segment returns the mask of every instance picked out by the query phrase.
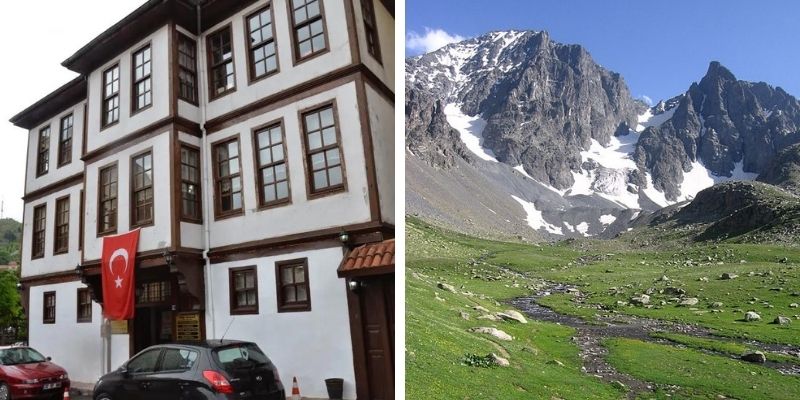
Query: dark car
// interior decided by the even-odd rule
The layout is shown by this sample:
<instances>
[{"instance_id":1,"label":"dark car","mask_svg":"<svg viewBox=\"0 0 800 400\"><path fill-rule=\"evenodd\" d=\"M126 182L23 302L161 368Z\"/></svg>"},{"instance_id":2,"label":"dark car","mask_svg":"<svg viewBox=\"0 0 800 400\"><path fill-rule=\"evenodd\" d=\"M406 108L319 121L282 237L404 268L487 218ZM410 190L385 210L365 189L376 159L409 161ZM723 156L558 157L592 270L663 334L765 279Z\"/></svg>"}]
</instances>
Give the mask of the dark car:
<instances>
[{"instance_id":1,"label":"dark car","mask_svg":"<svg viewBox=\"0 0 800 400\"><path fill-rule=\"evenodd\" d=\"M255 343L235 340L208 340L202 343L184 344L164 344L149 347L134 356L115 371L100 378L94 389L94 400L191 400L222 399L285 400L285 393L276 367Z\"/></svg>"},{"instance_id":2,"label":"dark car","mask_svg":"<svg viewBox=\"0 0 800 400\"><path fill-rule=\"evenodd\" d=\"M25 346L6 346L0 348L0 400L16 399L62 399L65 390L69 390L70 384L67 372L61 367L51 362L49 357L45 357L32 348Z\"/></svg>"}]
</instances>

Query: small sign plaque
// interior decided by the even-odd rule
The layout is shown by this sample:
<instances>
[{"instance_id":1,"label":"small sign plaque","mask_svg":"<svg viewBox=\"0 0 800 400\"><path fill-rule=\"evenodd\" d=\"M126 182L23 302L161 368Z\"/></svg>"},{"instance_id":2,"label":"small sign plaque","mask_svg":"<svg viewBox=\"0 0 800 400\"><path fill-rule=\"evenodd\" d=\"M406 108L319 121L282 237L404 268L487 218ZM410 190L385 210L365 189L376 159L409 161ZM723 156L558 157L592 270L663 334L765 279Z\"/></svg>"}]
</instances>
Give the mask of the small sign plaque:
<instances>
[{"instance_id":1,"label":"small sign plaque","mask_svg":"<svg viewBox=\"0 0 800 400\"><path fill-rule=\"evenodd\" d=\"M199 312L182 312L176 314L175 320L176 338L177 341L201 341L201 318Z\"/></svg>"},{"instance_id":2,"label":"small sign plaque","mask_svg":"<svg viewBox=\"0 0 800 400\"><path fill-rule=\"evenodd\" d=\"M128 320L112 320L110 322L111 334L128 334Z\"/></svg>"}]
</instances>

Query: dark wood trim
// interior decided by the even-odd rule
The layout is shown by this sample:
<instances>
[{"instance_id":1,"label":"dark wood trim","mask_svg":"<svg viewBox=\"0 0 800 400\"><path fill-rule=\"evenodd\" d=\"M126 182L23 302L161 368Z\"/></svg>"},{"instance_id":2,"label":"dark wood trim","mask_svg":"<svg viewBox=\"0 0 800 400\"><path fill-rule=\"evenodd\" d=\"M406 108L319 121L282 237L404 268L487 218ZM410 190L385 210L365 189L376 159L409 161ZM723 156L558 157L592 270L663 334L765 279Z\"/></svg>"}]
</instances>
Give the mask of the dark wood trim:
<instances>
[{"instance_id":1,"label":"dark wood trim","mask_svg":"<svg viewBox=\"0 0 800 400\"><path fill-rule=\"evenodd\" d=\"M371 70L367 69L362 76L367 84L373 88L378 94L394 106L395 102L395 95L394 91L390 88Z\"/></svg>"},{"instance_id":2,"label":"dark wood trim","mask_svg":"<svg viewBox=\"0 0 800 400\"><path fill-rule=\"evenodd\" d=\"M90 289L87 287L83 288L77 288L76 293L76 323L91 323L93 315L91 307L89 313L88 317L81 317L81 293L86 293L89 297L90 303L90 307L92 304Z\"/></svg>"},{"instance_id":3,"label":"dark wood trim","mask_svg":"<svg viewBox=\"0 0 800 400\"><path fill-rule=\"evenodd\" d=\"M153 84L154 80L153 76L154 54L151 40L130 51L130 111L129 118L130 118L152 107L155 99L155 87ZM149 78L151 83L151 103L139 109L136 109L136 104L135 100L137 96L135 90L136 83L135 74L136 65L135 64L135 54L146 49L146 48L150 48L150 73L148 78L143 78L142 81ZM169 115L173 115L171 108Z\"/></svg>"},{"instance_id":4,"label":"dark wood trim","mask_svg":"<svg viewBox=\"0 0 800 400\"><path fill-rule=\"evenodd\" d=\"M237 82L236 71L234 38L233 35L232 22L229 22L214 31L205 35L206 51L206 63L208 100L208 103L228 95L237 91ZM211 37L224 31L224 29L228 31L230 36L231 52L231 57L230 61L234 72L233 76L234 84L233 88L227 89L221 93L215 93L215 89L212 88L213 84L213 75L214 71L212 63Z\"/></svg>"},{"instance_id":5,"label":"dark wood trim","mask_svg":"<svg viewBox=\"0 0 800 400\"><path fill-rule=\"evenodd\" d=\"M39 178L45 175L50 171L51 162L52 138L53 140L52 131L52 123L50 123L45 126L40 127L37 131L38 131L36 144L36 150L35 177ZM41 150L40 148L43 141L42 138L42 133L46 130L48 134L47 142L47 170L41 171L42 167L40 163L41 159L40 158Z\"/></svg>"},{"instance_id":6,"label":"dark wood trim","mask_svg":"<svg viewBox=\"0 0 800 400\"><path fill-rule=\"evenodd\" d=\"M47 291L43 292L42 311L42 324L55 324L57 319L57 300L56 291ZM46 316L47 312L47 300L51 295L53 299L53 318L49 320Z\"/></svg>"},{"instance_id":7,"label":"dark wood trim","mask_svg":"<svg viewBox=\"0 0 800 400\"><path fill-rule=\"evenodd\" d=\"M83 161L88 164L113 154L116 154L130 147L145 141L153 137L166 132L173 124L182 127L192 131L186 133L192 133L200 131L199 124L177 116L168 116L122 137L98 148L93 150L82 157Z\"/></svg>"},{"instance_id":8,"label":"dark wood trim","mask_svg":"<svg viewBox=\"0 0 800 400\"><path fill-rule=\"evenodd\" d=\"M193 38L174 28L175 32L173 46L174 46L173 55L173 71L171 75L174 79L175 83L173 86L176 110L177 113L177 100L181 100L189 104L199 107L199 56L198 42L196 38ZM194 44L194 56L195 66L194 76L195 80L194 87L194 96L196 98L192 101L181 96L180 83L180 74L181 68L179 60L180 56L179 46L181 39L186 39Z\"/></svg>"},{"instance_id":9,"label":"dark wood trim","mask_svg":"<svg viewBox=\"0 0 800 400\"><path fill-rule=\"evenodd\" d=\"M304 170L306 181L306 196L308 200L316 199L341 193L346 193L348 190L348 184L340 125L339 113L336 98L330 100L298 111L299 125L301 128L301 139ZM313 179L311 161L310 157L307 130L305 122L305 115L317 112L328 107L332 108L335 129L340 160L340 164L342 176L342 183L334 186L329 186L323 189L314 191L312 188L313 184ZM320 128L320 140L322 145L322 137Z\"/></svg>"},{"instance_id":10,"label":"dark wood trim","mask_svg":"<svg viewBox=\"0 0 800 400\"><path fill-rule=\"evenodd\" d=\"M26 203L32 202L54 193L75 185L75 184L83 179L84 174L82 171L75 174L28 193L21 199Z\"/></svg>"},{"instance_id":11,"label":"dark wood trim","mask_svg":"<svg viewBox=\"0 0 800 400\"><path fill-rule=\"evenodd\" d=\"M346 295L348 308L351 342L353 353L353 362L355 381L357 399L369 399L369 384L366 359L367 361L367 356L365 346L366 340L364 336L362 309L362 303L361 296L346 288ZM344 285L349 285L351 279L347 279Z\"/></svg>"},{"instance_id":12,"label":"dark wood trim","mask_svg":"<svg viewBox=\"0 0 800 400\"><path fill-rule=\"evenodd\" d=\"M72 270L62 271L31 276L20 278L20 282L26 287L46 285L69 282L78 281L80 280L80 276L76 272L76 270Z\"/></svg>"},{"instance_id":13,"label":"dark wood trim","mask_svg":"<svg viewBox=\"0 0 800 400\"><path fill-rule=\"evenodd\" d=\"M121 111L121 103L122 73L119 60L117 60L112 63L108 64L108 67L101 70L100 83L101 81L100 94L100 99L101 101L100 106L101 110L100 115L99 132L101 133L108 128L117 125L122 118ZM119 71L119 87L116 95L119 97L119 114L117 120L111 123L105 124L105 104L107 99L105 91L106 82L105 79L106 72L118 67Z\"/></svg>"},{"instance_id":14,"label":"dark wood trim","mask_svg":"<svg viewBox=\"0 0 800 400\"><path fill-rule=\"evenodd\" d=\"M351 56L352 60L352 64L361 64L361 60L360 45L358 39L356 18L354 9L353 0L346 0L342 3L344 4L348 36L348 40L350 47Z\"/></svg>"},{"instance_id":15,"label":"dark wood trim","mask_svg":"<svg viewBox=\"0 0 800 400\"><path fill-rule=\"evenodd\" d=\"M376 168L371 125L365 83L362 77L358 76L356 82L356 93L360 125L361 129L365 163L365 169L367 181L371 219L375 221L380 221L382 220Z\"/></svg>"},{"instance_id":16,"label":"dark wood trim","mask_svg":"<svg viewBox=\"0 0 800 400\"><path fill-rule=\"evenodd\" d=\"M44 122L52 119L57 115L66 109L75 107L87 98L87 83L86 76L81 75L76 77L69 82L63 85L12 117L9 121L14 125L30 131L40 125Z\"/></svg>"},{"instance_id":17,"label":"dark wood trim","mask_svg":"<svg viewBox=\"0 0 800 400\"><path fill-rule=\"evenodd\" d=\"M253 155L255 186L259 210L264 210L292 204L292 199L291 180L289 162L289 156L286 145L286 135L284 117L279 118L257 126L251 129L251 135ZM261 170L260 144L257 136L259 131L272 128L277 126L281 128L282 141L282 145L284 156L284 164L286 169L288 197L285 199L280 199L270 202L265 202L263 195L263 178Z\"/></svg>"},{"instance_id":18,"label":"dark wood trim","mask_svg":"<svg viewBox=\"0 0 800 400\"><path fill-rule=\"evenodd\" d=\"M65 195L55 199L55 209L54 218L53 225L54 223L53 242L53 255L65 254L69 252L70 234L70 223L69 219L72 212L71 197L69 193ZM57 246L58 246L58 230L59 210L58 205L62 200L66 200L69 208L68 210L67 223L67 244L65 250L59 250Z\"/></svg>"},{"instance_id":19,"label":"dark wood trim","mask_svg":"<svg viewBox=\"0 0 800 400\"><path fill-rule=\"evenodd\" d=\"M180 194L181 185L179 177L180 165L180 157L179 134L174 125L170 131L169 144L169 160L168 165L169 169L170 195L170 208L169 213L170 229L171 247L180 247L181 243L181 229L180 225L181 217L181 205L182 201L178 198Z\"/></svg>"},{"instance_id":20,"label":"dark wood trim","mask_svg":"<svg viewBox=\"0 0 800 400\"><path fill-rule=\"evenodd\" d=\"M383 67L381 43L380 42L380 36L378 30L375 8L375 0L360 0L361 8L363 31L364 29L364 39L367 46L367 53ZM369 12L374 25L374 30L375 38L374 36L376 53L374 55L369 51L368 42L369 33L367 31L366 16L366 12ZM365 10L365 4L369 4L369 10Z\"/></svg>"},{"instance_id":21,"label":"dark wood trim","mask_svg":"<svg viewBox=\"0 0 800 400\"><path fill-rule=\"evenodd\" d=\"M277 313L296 312L307 312L312 310L312 303L310 285L308 257L298 259L284 260L275 262L275 280L276 286L277 308ZM306 290L307 300L303 302L286 303L283 298L282 288L283 290L281 271L287 267L299 266L300 265L304 266L304 280L303 285Z\"/></svg>"},{"instance_id":22,"label":"dark wood trim","mask_svg":"<svg viewBox=\"0 0 800 400\"><path fill-rule=\"evenodd\" d=\"M264 6L248 14L245 14L243 18L243 22L246 56L248 76L248 85L251 85L262 80L279 73L281 69L280 64L279 50L275 26L275 22L273 6L273 2L269 0ZM255 73L252 54L253 49L249 39L250 35L249 19L257 14L261 13L268 8L270 13L273 43L275 50L276 69L258 77L254 77ZM286 0L290 2L292 0Z\"/></svg>"},{"instance_id":23,"label":"dark wood trim","mask_svg":"<svg viewBox=\"0 0 800 400\"><path fill-rule=\"evenodd\" d=\"M97 187L96 200L96 218L97 222L96 227L96 237L100 237L111 234L115 234L117 231L119 223L119 190L120 180L118 164L118 160L116 160L97 168L97 182L96 189ZM116 211L117 215L115 221L114 228L106 231L101 231L101 210L100 206L101 202L101 191L102 182L101 178L103 170L114 167L117 172L117 194L116 192L117 206Z\"/></svg>"},{"instance_id":24,"label":"dark wood trim","mask_svg":"<svg viewBox=\"0 0 800 400\"><path fill-rule=\"evenodd\" d=\"M395 270L395 265L393 264L389 266L362 268L344 271L338 271L337 275L341 278L346 278L350 279L355 278L369 277L373 277L377 275L381 275L394 274Z\"/></svg>"},{"instance_id":25,"label":"dark wood trim","mask_svg":"<svg viewBox=\"0 0 800 400\"><path fill-rule=\"evenodd\" d=\"M210 165L212 171L214 206L214 221L235 217L243 216L245 213L244 183L241 156L242 158L241 145L241 139L238 133L217 141L210 144L211 157L212 165ZM241 200L241 208L228 211L221 211L221 197L218 191L218 182L220 178L217 167L218 163L216 159L216 150L218 146L231 142L236 140L238 149L237 159L239 166L239 173Z\"/></svg>"},{"instance_id":26,"label":"dark wood trim","mask_svg":"<svg viewBox=\"0 0 800 400\"><path fill-rule=\"evenodd\" d=\"M162 267L166 265L163 255L165 251L169 251L173 253L173 258L201 259L202 254L202 250L196 249L187 249L183 248L177 249L171 246L152 250L136 252L137 268L145 268ZM81 264L80 269L77 273L79 275L89 276L102 274L100 268L101 263L100 259L86 260Z\"/></svg>"},{"instance_id":27,"label":"dark wood trim","mask_svg":"<svg viewBox=\"0 0 800 400\"><path fill-rule=\"evenodd\" d=\"M34 206L32 212L33 222L31 232L31 237L32 241L31 246L31 260L40 259L44 258L46 251L46 238L47 216L47 201ZM35 251L36 245L36 239L35 237L37 233L36 226L38 222L36 216L37 210L43 209L44 219L44 225L43 232L44 236L42 240L42 247L41 254L37 254Z\"/></svg>"},{"instance_id":28,"label":"dark wood trim","mask_svg":"<svg viewBox=\"0 0 800 400\"><path fill-rule=\"evenodd\" d=\"M273 254L276 249L285 249L293 246L313 244L319 242L320 248L326 248L342 246L339 236L343 230L351 235L355 235L373 232L381 232L385 235L394 237L394 225L384 224L373 221L369 222L322 229L314 231L293 234L211 248L209 252L209 256L213 263L241 260Z\"/></svg>"},{"instance_id":29,"label":"dark wood trim","mask_svg":"<svg viewBox=\"0 0 800 400\"><path fill-rule=\"evenodd\" d=\"M173 209L179 210L179 222L184 222L196 224L203 224L203 214L202 209L203 205L202 186L203 185L202 178L202 152L201 148L192 144L181 141L178 139L177 143L176 158L176 176L175 178L177 183L175 192L178 197L178 207ZM196 219L186 216L183 209L182 186L183 182L182 173L182 168L181 151L183 147L197 152L198 162L198 181L195 185L200 189L198 195L200 200L199 207L199 218Z\"/></svg>"},{"instance_id":30,"label":"dark wood trim","mask_svg":"<svg viewBox=\"0 0 800 400\"><path fill-rule=\"evenodd\" d=\"M142 227L153 226L155 225L156 204L155 181L156 174L155 169L156 163L153 150L155 147L151 146L131 155L128 160L129 170L128 178L129 200L129 230ZM135 158L146 155L148 153L150 154L151 162L151 188L153 191L152 218L148 220L137 222L134 219L135 204L134 199L135 192L134 185L134 169L133 167Z\"/></svg>"},{"instance_id":31,"label":"dark wood trim","mask_svg":"<svg viewBox=\"0 0 800 400\"><path fill-rule=\"evenodd\" d=\"M293 66L296 66L330 52L330 42L328 34L328 28L323 1L323 0L318 1L319 8L323 29L323 35L325 43L325 48L316 52L313 52L303 57L299 56L299 45L296 28L297 26L294 17L294 12L291 0L285 2L288 14L290 16L289 20L290 24L290 33L292 41Z\"/></svg>"},{"instance_id":32,"label":"dark wood trim","mask_svg":"<svg viewBox=\"0 0 800 400\"><path fill-rule=\"evenodd\" d=\"M85 225L84 221L85 219L84 215L85 211L85 185L81 188L80 193L79 202L80 200L79 209L79 226L78 249L79 251L83 250L83 245L85 229Z\"/></svg>"},{"instance_id":33,"label":"dark wood trim","mask_svg":"<svg viewBox=\"0 0 800 400\"><path fill-rule=\"evenodd\" d=\"M242 315L259 314L259 296L257 267L253 265L244 267L230 268L229 271L228 281L229 297L229 309L230 315ZM254 276L254 289L256 293L256 304L253 306L242 306L240 307L236 305L235 276L238 272L252 272Z\"/></svg>"},{"instance_id":34,"label":"dark wood trim","mask_svg":"<svg viewBox=\"0 0 800 400\"><path fill-rule=\"evenodd\" d=\"M58 117L59 125L59 130L57 140L57 169L70 164L74 158L73 153L74 146L75 142L75 125L74 110L70 109L69 111L63 114ZM72 128L71 126L72 133L70 138L71 142L69 152L69 160L63 160L62 157L61 147L62 143L63 124L64 120L70 116L72 120Z\"/></svg>"}]
</instances>

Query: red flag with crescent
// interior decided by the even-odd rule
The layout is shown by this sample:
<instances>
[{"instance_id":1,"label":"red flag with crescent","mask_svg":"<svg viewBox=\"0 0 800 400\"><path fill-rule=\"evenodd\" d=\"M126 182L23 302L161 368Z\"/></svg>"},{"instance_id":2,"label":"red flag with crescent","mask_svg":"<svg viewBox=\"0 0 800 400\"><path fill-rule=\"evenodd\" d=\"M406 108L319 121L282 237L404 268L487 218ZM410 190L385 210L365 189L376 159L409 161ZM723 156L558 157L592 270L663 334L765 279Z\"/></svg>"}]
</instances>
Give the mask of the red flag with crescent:
<instances>
[{"instance_id":1,"label":"red flag with crescent","mask_svg":"<svg viewBox=\"0 0 800 400\"><path fill-rule=\"evenodd\" d=\"M134 276L136 253L139 235L139 229L137 229L120 235L108 236L103 237L101 268L103 296L103 315L110 320L124 320L134 318L134 299L135 285Z\"/></svg>"}]
</instances>

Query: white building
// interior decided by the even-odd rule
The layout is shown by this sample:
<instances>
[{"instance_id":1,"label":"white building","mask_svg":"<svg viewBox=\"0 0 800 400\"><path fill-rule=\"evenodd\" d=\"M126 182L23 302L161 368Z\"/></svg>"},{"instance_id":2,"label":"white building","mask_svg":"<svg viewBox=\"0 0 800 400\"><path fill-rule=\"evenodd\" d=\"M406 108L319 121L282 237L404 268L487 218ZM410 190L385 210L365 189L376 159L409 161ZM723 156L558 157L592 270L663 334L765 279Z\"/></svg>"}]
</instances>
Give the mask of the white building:
<instances>
[{"instance_id":1,"label":"white building","mask_svg":"<svg viewBox=\"0 0 800 400\"><path fill-rule=\"evenodd\" d=\"M151 0L83 47L62 64L81 75L12 118L14 124L29 130L21 272L30 344L67 369L74 383L92 385L100 375L149 345L172 341L223 337L256 341L275 363L285 383L297 376L304 397L327 397L324 378L344 378L344 398L383 399L393 398L394 106L394 2L390 0L284 0L262 1L206 0ZM125 324L113 324L110 355L103 345L102 293L99 267L103 235L126 232L141 227L136 270L136 317Z\"/></svg>"}]
</instances>

